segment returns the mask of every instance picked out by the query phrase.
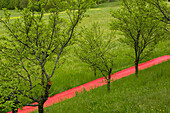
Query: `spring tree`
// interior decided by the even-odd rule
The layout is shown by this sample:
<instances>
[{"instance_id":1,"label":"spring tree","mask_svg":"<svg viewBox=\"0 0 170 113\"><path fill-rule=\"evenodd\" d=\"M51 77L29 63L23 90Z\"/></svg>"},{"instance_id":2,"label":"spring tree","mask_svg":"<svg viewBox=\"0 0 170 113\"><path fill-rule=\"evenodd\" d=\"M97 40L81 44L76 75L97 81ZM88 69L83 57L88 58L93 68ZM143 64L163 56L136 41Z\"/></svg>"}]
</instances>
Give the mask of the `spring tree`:
<instances>
[{"instance_id":1,"label":"spring tree","mask_svg":"<svg viewBox=\"0 0 170 113\"><path fill-rule=\"evenodd\" d=\"M86 10L90 4L90 0L55 0L56 7L50 9L48 15L50 16L45 16L45 11L44 9L46 5L48 0L41 0L33 1L35 0L30 0L28 7L24 9L21 13L21 18L17 19L13 22L10 21L10 14L6 10L4 11L5 19L0 19L7 31L6 35L3 36L0 41L2 43L6 42L8 44L0 44L0 51L6 58L4 59L9 59L12 61L16 61L16 67L15 72L19 78L17 79L25 82L17 84L24 87L17 89L18 94L28 98L38 103L38 109L39 113L44 113L43 106L49 96L49 90L51 86L51 82L50 80L54 75L55 70L58 64L60 58L65 50L65 48L71 44L70 42L75 38L75 30L77 25L82 18ZM63 18L58 15L64 6L65 10L65 14L67 15L67 18ZM52 69L48 69L48 65L49 61L53 67ZM38 9L38 13L36 10L34 9Z\"/></svg>"},{"instance_id":2,"label":"spring tree","mask_svg":"<svg viewBox=\"0 0 170 113\"><path fill-rule=\"evenodd\" d=\"M88 64L88 65L94 69L99 70L101 73L105 78L107 82L108 93L109 91L110 93L110 87L111 75L112 71L113 71L116 54L117 47L116 44L113 43L113 36L109 34L104 34L104 31L102 31L99 25L100 24L94 23L91 28L82 28L82 30L80 34L80 37L77 44L78 44L75 50L76 52L76 54L81 61Z\"/></svg>"},{"instance_id":3,"label":"spring tree","mask_svg":"<svg viewBox=\"0 0 170 113\"><path fill-rule=\"evenodd\" d=\"M131 48L133 49L134 53L130 53L130 56L134 59L135 67L135 73L138 78L138 66L139 62L147 56L153 51L155 47L159 42L160 41L165 38L165 33L166 31L162 29L165 28L166 28L167 24L163 22L153 18L151 16L155 14L155 11L153 11L154 7L154 6L142 0L123 0L122 3L121 8L112 12L112 15L114 18L111 24L111 29L119 31L124 36L120 38L120 40L121 42L126 44Z\"/></svg>"}]
</instances>

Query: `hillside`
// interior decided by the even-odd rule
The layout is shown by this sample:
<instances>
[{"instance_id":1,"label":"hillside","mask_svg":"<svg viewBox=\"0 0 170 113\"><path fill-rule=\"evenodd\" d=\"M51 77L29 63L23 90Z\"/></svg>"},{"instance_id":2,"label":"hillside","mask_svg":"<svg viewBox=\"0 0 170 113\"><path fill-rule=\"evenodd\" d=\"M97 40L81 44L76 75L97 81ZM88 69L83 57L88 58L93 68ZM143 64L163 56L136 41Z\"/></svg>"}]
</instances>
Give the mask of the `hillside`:
<instances>
[{"instance_id":1,"label":"hillside","mask_svg":"<svg viewBox=\"0 0 170 113\"><path fill-rule=\"evenodd\" d=\"M111 83L111 91L109 94L107 91L106 85L90 91L79 94L75 97L71 99L67 100L64 101L49 107L45 108L45 113L83 113L81 112L88 113L108 113L115 112L119 113L132 112L139 112L156 113L163 112L167 113L170 112L170 107L169 109L170 103L170 95L169 97L170 89L170 82L169 84L170 78L170 72L169 68L170 64L170 60L168 61L163 63L144 70L140 71L139 78L136 78L135 75L131 75L125 78L120 79L115 81ZM38 112L33 112L36 113Z\"/></svg>"}]
</instances>

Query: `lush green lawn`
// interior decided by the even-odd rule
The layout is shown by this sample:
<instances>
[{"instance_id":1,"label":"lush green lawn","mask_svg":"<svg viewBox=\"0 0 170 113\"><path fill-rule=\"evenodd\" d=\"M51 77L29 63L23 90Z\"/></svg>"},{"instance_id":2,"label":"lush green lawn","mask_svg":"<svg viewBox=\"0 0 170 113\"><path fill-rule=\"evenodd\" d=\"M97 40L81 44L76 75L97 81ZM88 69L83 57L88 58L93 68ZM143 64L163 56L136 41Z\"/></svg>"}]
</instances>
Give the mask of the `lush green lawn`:
<instances>
[{"instance_id":1,"label":"lush green lawn","mask_svg":"<svg viewBox=\"0 0 170 113\"><path fill-rule=\"evenodd\" d=\"M68 51L66 54L63 58L65 62L59 66L55 73L54 77L52 79L52 86L50 90L51 93L50 96L69 89L76 86L86 83L99 77L103 77L98 72L97 77L94 77L93 72L93 70L91 69L85 64L79 61L74 55L73 50L74 50L72 46L68 48L67 47ZM109 23L110 23L112 19L110 11L119 8L119 2L113 2L111 3L107 3L99 5L94 8L87 11L87 16L84 18L79 26L88 26L92 24L94 22L99 22L99 23L105 31L105 33L111 32L110 31ZM124 45L120 44L119 50L118 57L119 58L115 59L115 64L113 72L117 72L118 71L134 65L134 60L129 57L128 56L129 53L133 54L133 51ZM166 41L161 43L160 43L151 56L147 57L144 61L157 57L164 55L170 54L170 41ZM2 24L0 24L0 35L4 35L4 29L2 28ZM52 69L53 63L49 62L47 67L50 71ZM15 11L9 11L12 13L13 17L18 16L18 13ZM119 34L116 34L115 39L119 38ZM61 16L65 16L65 14L61 12ZM2 15L2 11L0 11L0 15Z\"/></svg>"},{"instance_id":2,"label":"lush green lawn","mask_svg":"<svg viewBox=\"0 0 170 113\"><path fill-rule=\"evenodd\" d=\"M121 113L139 113L143 112L148 113L156 113L163 112L167 113L170 112L170 95L169 97L170 89L170 72L169 68L170 64L170 60L168 61L163 63L144 70L140 71L139 78L136 78L135 75L131 75L125 78L120 79L111 83L111 92L109 93L108 94L106 85L90 91L79 94L75 97L71 99L61 102L49 107L45 108L45 113L110 113L114 112Z\"/></svg>"}]
</instances>

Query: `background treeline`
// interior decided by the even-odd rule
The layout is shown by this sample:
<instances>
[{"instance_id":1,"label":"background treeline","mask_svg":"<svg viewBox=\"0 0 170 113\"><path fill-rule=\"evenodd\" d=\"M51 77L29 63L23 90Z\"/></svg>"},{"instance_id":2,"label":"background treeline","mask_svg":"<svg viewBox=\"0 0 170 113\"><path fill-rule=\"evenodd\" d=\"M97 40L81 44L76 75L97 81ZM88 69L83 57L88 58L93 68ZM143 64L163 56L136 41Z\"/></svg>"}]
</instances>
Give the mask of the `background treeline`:
<instances>
[{"instance_id":1,"label":"background treeline","mask_svg":"<svg viewBox=\"0 0 170 113\"><path fill-rule=\"evenodd\" d=\"M17 8L20 9L26 8L29 2L29 0L0 0L0 11L2 8L6 8L10 10L15 9L16 6ZM47 5L46 9L48 9L55 6L55 2L54 4L55 0L49 0ZM115 0L94 0L96 4L98 4L106 2L111 2Z\"/></svg>"},{"instance_id":2,"label":"background treeline","mask_svg":"<svg viewBox=\"0 0 170 113\"><path fill-rule=\"evenodd\" d=\"M15 7L19 8L20 9L26 8L29 2L29 0L0 0L0 9L4 8L11 9L15 9Z\"/></svg>"}]
</instances>

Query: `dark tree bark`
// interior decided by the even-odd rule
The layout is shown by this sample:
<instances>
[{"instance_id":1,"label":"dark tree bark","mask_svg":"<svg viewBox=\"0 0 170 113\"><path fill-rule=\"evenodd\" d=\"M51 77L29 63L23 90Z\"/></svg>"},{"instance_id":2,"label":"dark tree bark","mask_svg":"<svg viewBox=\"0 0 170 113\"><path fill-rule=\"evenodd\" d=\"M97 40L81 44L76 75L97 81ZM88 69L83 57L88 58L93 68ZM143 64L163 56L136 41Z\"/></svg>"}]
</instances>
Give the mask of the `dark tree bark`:
<instances>
[{"instance_id":1,"label":"dark tree bark","mask_svg":"<svg viewBox=\"0 0 170 113\"><path fill-rule=\"evenodd\" d=\"M108 83L107 86L109 94L110 92L110 87L111 75L111 68L108 76L108 81L107 79Z\"/></svg>"},{"instance_id":2,"label":"dark tree bark","mask_svg":"<svg viewBox=\"0 0 170 113\"><path fill-rule=\"evenodd\" d=\"M139 61L140 60L136 59L135 64L135 74L138 79L138 70L139 72L138 67Z\"/></svg>"},{"instance_id":3,"label":"dark tree bark","mask_svg":"<svg viewBox=\"0 0 170 113\"><path fill-rule=\"evenodd\" d=\"M18 109L18 108L13 107L12 109L12 113L17 113Z\"/></svg>"},{"instance_id":4,"label":"dark tree bark","mask_svg":"<svg viewBox=\"0 0 170 113\"><path fill-rule=\"evenodd\" d=\"M38 109L39 113L44 113L43 104L44 103L39 103L38 105Z\"/></svg>"},{"instance_id":5,"label":"dark tree bark","mask_svg":"<svg viewBox=\"0 0 170 113\"><path fill-rule=\"evenodd\" d=\"M107 86L109 94L110 92L110 80L109 79Z\"/></svg>"}]
</instances>

